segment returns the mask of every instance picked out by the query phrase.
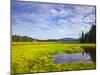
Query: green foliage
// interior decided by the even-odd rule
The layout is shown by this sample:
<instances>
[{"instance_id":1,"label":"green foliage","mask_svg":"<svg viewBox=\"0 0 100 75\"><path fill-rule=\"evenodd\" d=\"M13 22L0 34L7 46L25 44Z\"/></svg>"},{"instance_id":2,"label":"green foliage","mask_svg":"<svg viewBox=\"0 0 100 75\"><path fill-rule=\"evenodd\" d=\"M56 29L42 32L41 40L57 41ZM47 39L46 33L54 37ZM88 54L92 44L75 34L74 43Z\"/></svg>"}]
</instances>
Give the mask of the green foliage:
<instances>
[{"instance_id":1,"label":"green foliage","mask_svg":"<svg viewBox=\"0 0 100 75\"><path fill-rule=\"evenodd\" d=\"M96 43L96 25L93 25L90 31L89 32L88 36L90 37L88 38L90 43Z\"/></svg>"},{"instance_id":2,"label":"green foliage","mask_svg":"<svg viewBox=\"0 0 100 75\"><path fill-rule=\"evenodd\" d=\"M84 43L85 39L85 36L83 31L80 39L80 43Z\"/></svg>"},{"instance_id":3,"label":"green foliage","mask_svg":"<svg viewBox=\"0 0 100 75\"><path fill-rule=\"evenodd\" d=\"M22 36L16 35L12 35L12 41L15 42L30 42L36 40L32 38L27 36Z\"/></svg>"},{"instance_id":4,"label":"green foliage","mask_svg":"<svg viewBox=\"0 0 100 75\"><path fill-rule=\"evenodd\" d=\"M44 72L48 72L61 71L67 71L80 70L91 69L95 69L96 65L95 67L95 63L84 63L80 62L76 63L72 63L58 64L54 64L53 61L54 60L52 56L52 55L56 54L69 53L79 53L83 51L83 49L79 46L85 46L85 47L89 46L93 47L91 46L95 46L95 44L68 44L53 42L13 42L12 45L12 74L28 73Z\"/></svg>"},{"instance_id":5,"label":"green foliage","mask_svg":"<svg viewBox=\"0 0 100 75\"><path fill-rule=\"evenodd\" d=\"M89 32L85 33L85 35L82 31L82 34L80 38L80 43L96 43L96 25L92 25L92 26Z\"/></svg>"}]
</instances>

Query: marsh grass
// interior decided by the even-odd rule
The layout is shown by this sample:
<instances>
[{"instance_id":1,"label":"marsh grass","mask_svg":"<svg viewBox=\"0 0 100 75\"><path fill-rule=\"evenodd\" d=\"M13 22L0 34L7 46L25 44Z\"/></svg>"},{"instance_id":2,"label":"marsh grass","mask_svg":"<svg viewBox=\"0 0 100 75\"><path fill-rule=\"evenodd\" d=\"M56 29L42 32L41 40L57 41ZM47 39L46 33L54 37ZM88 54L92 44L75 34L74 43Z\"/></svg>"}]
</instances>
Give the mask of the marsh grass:
<instances>
[{"instance_id":1,"label":"marsh grass","mask_svg":"<svg viewBox=\"0 0 100 75\"><path fill-rule=\"evenodd\" d=\"M66 54L73 53L79 53L83 51L83 47L82 49L81 46L85 46L86 47L90 46L91 47L95 47L95 44L68 44L53 42L13 42L12 45L12 74L28 73L46 72L64 71L68 71L81 70L94 69L96 68L95 63L94 61L94 63L84 62L71 63L59 64L54 64L53 61L54 60L52 56L53 55L57 54L61 54L66 53Z\"/></svg>"}]
</instances>

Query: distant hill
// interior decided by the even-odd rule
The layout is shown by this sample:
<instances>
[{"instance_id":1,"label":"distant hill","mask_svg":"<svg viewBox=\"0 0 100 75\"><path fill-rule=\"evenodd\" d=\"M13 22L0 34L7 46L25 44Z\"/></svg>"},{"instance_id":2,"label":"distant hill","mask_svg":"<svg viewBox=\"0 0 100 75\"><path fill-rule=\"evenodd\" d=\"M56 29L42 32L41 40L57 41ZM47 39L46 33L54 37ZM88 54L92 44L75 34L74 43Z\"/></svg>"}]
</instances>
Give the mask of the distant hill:
<instances>
[{"instance_id":1,"label":"distant hill","mask_svg":"<svg viewBox=\"0 0 100 75\"><path fill-rule=\"evenodd\" d=\"M71 38L62 38L58 39L52 39L42 40L38 40L36 41L48 42L53 42L51 41L55 42L59 42L70 43L79 43L79 39Z\"/></svg>"},{"instance_id":2,"label":"distant hill","mask_svg":"<svg viewBox=\"0 0 100 75\"><path fill-rule=\"evenodd\" d=\"M57 40L65 43L79 43L79 39L71 38L62 38Z\"/></svg>"},{"instance_id":3,"label":"distant hill","mask_svg":"<svg viewBox=\"0 0 100 75\"><path fill-rule=\"evenodd\" d=\"M68 41L77 40L79 39L71 38L62 38L57 40L64 41Z\"/></svg>"},{"instance_id":4,"label":"distant hill","mask_svg":"<svg viewBox=\"0 0 100 75\"><path fill-rule=\"evenodd\" d=\"M49 39L45 40L35 39L31 37L27 36L14 35L12 35L12 41L17 42L59 42L70 43L74 43L78 42L79 39L70 38L66 38L54 39Z\"/></svg>"}]
</instances>

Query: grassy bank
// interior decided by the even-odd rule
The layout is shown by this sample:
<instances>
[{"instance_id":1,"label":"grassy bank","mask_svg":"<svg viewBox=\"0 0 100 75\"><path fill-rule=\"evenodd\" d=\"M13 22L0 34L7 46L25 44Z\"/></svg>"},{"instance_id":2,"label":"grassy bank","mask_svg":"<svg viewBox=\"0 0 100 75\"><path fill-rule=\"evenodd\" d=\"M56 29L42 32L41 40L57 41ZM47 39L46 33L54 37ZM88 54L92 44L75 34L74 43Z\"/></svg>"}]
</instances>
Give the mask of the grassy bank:
<instances>
[{"instance_id":1,"label":"grassy bank","mask_svg":"<svg viewBox=\"0 0 100 75\"><path fill-rule=\"evenodd\" d=\"M12 71L13 75L15 73L29 73L34 72L32 73L39 72L47 72L62 71L67 71L71 70L69 71L78 70L91 69L95 69L95 63L82 63L84 62L78 63L74 63L58 64L53 64L53 62L51 61L55 60L51 57L50 56L55 54L70 53L79 53L83 51L84 50L80 47L83 46L87 47L89 46L93 47L96 45L94 44L66 44L59 42L13 42L12 45Z\"/></svg>"}]
</instances>

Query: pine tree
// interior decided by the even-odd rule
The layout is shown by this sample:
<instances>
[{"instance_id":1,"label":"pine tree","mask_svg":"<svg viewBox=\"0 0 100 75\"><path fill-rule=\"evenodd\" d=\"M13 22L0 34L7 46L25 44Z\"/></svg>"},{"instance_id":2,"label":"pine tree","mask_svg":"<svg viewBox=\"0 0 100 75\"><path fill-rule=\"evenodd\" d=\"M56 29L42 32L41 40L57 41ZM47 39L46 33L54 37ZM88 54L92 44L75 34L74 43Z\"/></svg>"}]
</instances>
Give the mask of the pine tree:
<instances>
[{"instance_id":1,"label":"pine tree","mask_svg":"<svg viewBox=\"0 0 100 75\"><path fill-rule=\"evenodd\" d=\"M84 33L83 31L80 39L80 43L84 43L85 39L83 38L85 38Z\"/></svg>"},{"instance_id":2,"label":"pine tree","mask_svg":"<svg viewBox=\"0 0 100 75\"><path fill-rule=\"evenodd\" d=\"M80 43L96 43L96 25L92 25L91 29L89 30L90 31L84 34L84 32L82 32L82 34L80 38Z\"/></svg>"}]
</instances>

